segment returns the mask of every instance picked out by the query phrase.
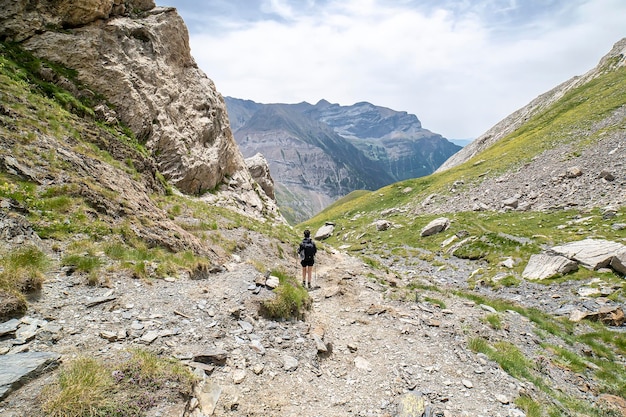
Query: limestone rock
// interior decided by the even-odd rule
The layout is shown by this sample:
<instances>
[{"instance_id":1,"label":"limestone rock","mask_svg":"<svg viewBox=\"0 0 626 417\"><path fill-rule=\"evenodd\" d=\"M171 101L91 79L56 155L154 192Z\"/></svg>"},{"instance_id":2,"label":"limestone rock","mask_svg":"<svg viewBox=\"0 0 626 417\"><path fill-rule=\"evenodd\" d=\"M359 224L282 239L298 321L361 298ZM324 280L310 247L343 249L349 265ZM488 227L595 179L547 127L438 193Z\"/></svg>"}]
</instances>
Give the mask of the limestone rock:
<instances>
[{"instance_id":1,"label":"limestone rock","mask_svg":"<svg viewBox=\"0 0 626 417\"><path fill-rule=\"evenodd\" d=\"M84 85L102 95L114 106L116 116L131 129L137 138L145 144L155 158L160 172L182 192L198 195L225 183L244 191L254 191L254 182L232 135L224 101L211 80L199 69L191 55L187 28L174 8L155 7L154 0L119 1L115 0L88 0L84 2L39 0L34 2L14 1L0 12L0 18L3 22L0 36L22 42L22 46L40 58L70 66L77 71L77 79ZM64 31L48 30L55 27L63 27Z\"/></svg>"},{"instance_id":2,"label":"limestone rock","mask_svg":"<svg viewBox=\"0 0 626 417\"><path fill-rule=\"evenodd\" d=\"M388 229L392 226L392 223L386 220L377 220L373 223L374 225L378 231L384 231Z\"/></svg>"},{"instance_id":3,"label":"limestone rock","mask_svg":"<svg viewBox=\"0 0 626 417\"><path fill-rule=\"evenodd\" d=\"M315 240L323 240L328 238L332 235L334 231L335 225L334 223L326 222L324 226L320 227L315 234L314 237Z\"/></svg>"},{"instance_id":4,"label":"limestone rock","mask_svg":"<svg viewBox=\"0 0 626 417\"><path fill-rule=\"evenodd\" d=\"M298 360L295 358L289 355L284 355L282 359L283 359L283 366L284 370L290 372L290 371L294 371L298 368L299 364Z\"/></svg>"},{"instance_id":5,"label":"limestone rock","mask_svg":"<svg viewBox=\"0 0 626 417\"><path fill-rule=\"evenodd\" d=\"M522 277L533 280L540 280L552 277L558 274L565 274L579 269L577 263L563 256L554 256L546 254L536 254L531 256L527 265L522 274Z\"/></svg>"},{"instance_id":6,"label":"limestone rock","mask_svg":"<svg viewBox=\"0 0 626 417\"><path fill-rule=\"evenodd\" d=\"M10 392L24 384L28 380L56 367L61 356L57 353L45 352L28 352L16 354L0 355L0 369L3 369L0 373L0 400L4 399Z\"/></svg>"},{"instance_id":7,"label":"limestone rock","mask_svg":"<svg viewBox=\"0 0 626 417\"><path fill-rule=\"evenodd\" d=\"M273 289L277 288L280 284L279 278L275 276L271 275L266 281L265 284L268 288Z\"/></svg>"},{"instance_id":8,"label":"limestone rock","mask_svg":"<svg viewBox=\"0 0 626 417\"><path fill-rule=\"evenodd\" d=\"M198 407L204 416L212 416L222 392L221 386L208 380L203 380L196 384L193 391L194 395L198 402Z\"/></svg>"},{"instance_id":9,"label":"limestone rock","mask_svg":"<svg viewBox=\"0 0 626 417\"><path fill-rule=\"evenodd\" d=\"M622 275L626 275L626 249L615 254L615 255L612 259L609 265L612 269L622 274Z\"/></svg>"},{"instance_id":10,"label":"limestone rock","mask_svg":"<svg viewBox=\"0 0 626 417\"><path fill-rule=\"evenodd\" d=\"M432 221L424 227L421 231L421 236L424 237L433 235L441 232L445 230L449 227L450 223L450 219L443 217L436 219Z\"/></svg>"},{"instance_id":11,"label":"limestone rock","mask_svg":"<svg viewBox=\"0 0 626 417\"><path fill-rule=\"evenodd\" d=\"M616 255L621 254L626 250L626 246L619 243L601 239L585 239L581 241L577 241L558 246L553 247L552 251L568 258L575 260L587 268L594 270L609 266Z\"/></svg>"},{"instance_id":12,"label":"limestone rock","mask_svg":"<svg viewBox=\"0 0 626 417\"><path fill-rule=\"evenodd\" d=\"M409 392L403 396L398 400L397 414L394 414L398 417L422 417L424 413L425 409L425 401L423 396L413 392Z\"/></svg>"},{"instance_id":13,"label":"limestone rock","mask_svg":"<svg viewBox=\"0 0 626 417\"><path fill-rule=\"evenodd\" d=\"M268 162L262 154L258 153L253 156L245 159L246 166L252 177L262 188L268 197L275 200L274 182L271 176Z\"/></svg>"},{"instance_id":14,"label":"limestone rock","mask_svg":"<svg viewBox=\"0 0 626 417\"><path fill-rule=\"evenodd\" d=\"M583 173L580 167L576 166L575 166L567 169L566 173L566 177L569 178L575 178L581 176Z\"/></svg>"}]
</instances>

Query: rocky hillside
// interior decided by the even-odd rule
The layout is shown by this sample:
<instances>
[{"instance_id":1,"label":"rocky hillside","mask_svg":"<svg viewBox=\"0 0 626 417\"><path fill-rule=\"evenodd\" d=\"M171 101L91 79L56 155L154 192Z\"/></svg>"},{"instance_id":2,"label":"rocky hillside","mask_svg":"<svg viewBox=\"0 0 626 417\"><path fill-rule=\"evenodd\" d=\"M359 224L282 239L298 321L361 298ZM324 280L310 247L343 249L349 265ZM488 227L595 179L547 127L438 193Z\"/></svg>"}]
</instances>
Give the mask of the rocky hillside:
<instances>
[{"instance_id":1,"label":"rocky hillside","mask_svg":"<svg viewBox=\"0 0 626 417\"><path fill-rule=\"evenodd\" d=\"M199 91L203 101L185 88L207 86L208 80L186 56L166 45L170 39L187 51L185 28L174 9L156 8L151 1L54 1L8 2L0 13L0 415L4 417L161 416L420 416L617 416L626 414L623 266L620 249L626 237L623 170L611 169L623 161L624 67L612 66L592 83L567 95L541 117L529 119L525 134L541 131L550 141L540 153L521 135L523 149L503 147L443 173L397 183L352 199L346 198L307 225L334 228L325 241L318 241L314 289L308 292L299 285L300 269L293 253L302 232L288 227L271 203L272 183L262 157L243 162L225 125L219 95L212 89ZM552 172L552 181L529 181L527 188L542 187L528 206L526 196L500 200L519 184L505 180L522 174ZM528 266L535 255L563 262L568 268L539 281ZM499 194L471 195L478 211L464 210L464 193L482 180ZM581 131L587 137L571 147L557 134ZM523 171L536 157L559 165ZM235 152L232 172L219 162L222 152ZM216 187L199 174L215 166ZM92 69L109 80L96 80L87 62L101 62ZM580 240L593 246L593 264ZM162 77L165 72L185 82L178 84ZM600 178L593 170L607 164ZM57 49L42 40L61 42ZM159 71L144 73L158 63Z\"/></svg>"},{"instance_id":2,"label":"rocky hillside","mask_svg":"<svg viewBox=\"0 0 626 417\"><path fill-rule=\"evenodd\" d=\"M322 100L314 105L306 103L292 104L259 104L251 101L225 97L235 137L245 157L260 153L267 158L277 189L277 201L284 215L292 222L305 220L335 200L357 189L373 190L400 180L428 175L460 148L439 135L424 129L416 116L363 102L348 106L342 106Z\"/></svg>"}]
</instances>

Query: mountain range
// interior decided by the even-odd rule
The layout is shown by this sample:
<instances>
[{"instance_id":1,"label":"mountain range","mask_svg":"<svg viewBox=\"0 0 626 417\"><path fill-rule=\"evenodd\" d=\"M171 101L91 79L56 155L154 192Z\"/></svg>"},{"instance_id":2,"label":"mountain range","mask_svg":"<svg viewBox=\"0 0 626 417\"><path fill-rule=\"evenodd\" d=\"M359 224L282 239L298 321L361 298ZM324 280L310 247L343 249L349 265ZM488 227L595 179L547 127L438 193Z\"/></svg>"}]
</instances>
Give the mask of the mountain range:
<instances>
[{"instance_id":1,"label":"mountain range","mask_svg":"<svg viewBox=\"0 0 626 417\"><path fill-rule=\"evenodd\" d=\"M157 7L152 0L33 0L7 2L0 12L0 416L277 416L575 416L602 417L626 415L626 247L626 39L620 40L595 68L550 90L494 126L429 175L402 180L371 191L352 191L305 222L290 227L275 205L269 168L262 158L244 158L233 137L224 99L191 57L186 26L174 8ZM391 130L376 125L402 120L411 140L420 127L412 117L359 102L352 109L364 123L356 125L341 120L342 107L323 102L313 105L302 103L298 112L280 106L252 109L241 121L267 128L267 140L293 144L302 167L325 166L345 189L360 179L350 177L362 163L392 180L400 172L371 162L400 160L389 148L379 144ZM318 235L314 289L300 286L301 268L295 253L305 228ZM326 155L329 150L340 154L337 162ZM357 163L348 155L361 148Z\"/></svg>"},{"instance_id":2,"label":"mountain range","mask_svg":"<svg viewBox=\"0 0 626 417\"><path fill-rule=\"evenodd\" d=\"M334 104L322 99L314 105L304 102L296 104L264 104L225 96L226 104L233 134L242 153L246 158L261 153L267 160L275 183L277 203L286 219L292 223L297 223L310 217L337 199L357 189L373 190L400 180L428 175L461 148L439 135L423 128L418 118L414 115L362 102L349 106Z\"/></svg>"}]
</instances>

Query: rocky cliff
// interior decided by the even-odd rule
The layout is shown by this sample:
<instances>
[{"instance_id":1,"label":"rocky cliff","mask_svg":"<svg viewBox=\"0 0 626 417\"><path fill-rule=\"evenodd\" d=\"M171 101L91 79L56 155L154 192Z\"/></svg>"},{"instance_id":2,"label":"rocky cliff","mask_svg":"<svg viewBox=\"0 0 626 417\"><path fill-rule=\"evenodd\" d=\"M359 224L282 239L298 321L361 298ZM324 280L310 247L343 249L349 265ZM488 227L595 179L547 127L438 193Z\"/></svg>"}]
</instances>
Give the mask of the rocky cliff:
<instances>
[{"instance_id":1,"label":"rocky cliff","mask_svg":"<svg viewBox=\"0 0 626 417\"><path fill-rule=\"evenodd\" d=\"M155 7L154 0L24 1L10 1L0 12L0 38L18 43L41 59L65 65L76 71L76 79L84 88L70 87L71 91L99 99L100 119L118 120L128 127L139 141L144 144L156 161L158 169L172 184L185 193L200 194L220 187L237 189L256 201L252 204L259 209L254 183L232 135L224 102L213 83L197 66L191 55L186 26L174 8ZM261 210L275 211L272 200L264 197ZM67 85L72 83L65 79L57 81Z\"/></svg>"},{"instance_id":2,"label":"rocky cliff","mask_svg":"<svg viewBox=\"0 0 626 417\"><path fill-rule=\"evenodd\" d=\"M277 189L277 200L284 215L293 222L305 220L338 198L358 189L374 190L399 180L428 175L460 148L439 135L424 129L416 116L363 102L348 106L342 106L322 100L314 105L308 103L290 104L263 104L227 97L226 101L235 137L244 155L248 156L260 152L267 158Z\"/></svg>"}]
</instances>

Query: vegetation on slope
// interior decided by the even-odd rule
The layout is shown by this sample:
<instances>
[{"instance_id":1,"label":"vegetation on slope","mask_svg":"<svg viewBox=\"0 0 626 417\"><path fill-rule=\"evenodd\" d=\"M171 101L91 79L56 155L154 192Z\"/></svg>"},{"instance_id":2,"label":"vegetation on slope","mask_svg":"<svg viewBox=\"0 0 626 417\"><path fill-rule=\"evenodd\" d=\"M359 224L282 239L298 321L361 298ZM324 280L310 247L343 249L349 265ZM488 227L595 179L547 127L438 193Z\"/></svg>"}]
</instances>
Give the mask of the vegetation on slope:
<instances>
[{"instance_id":1,"label":"vegetation on slope","mask_svg":"<svg viewBox=\"0 0 626 417\"><path fill-rule=\"evenodd\" d=\"M175 194L159 173L143 145L122 125L103 122L97 118L94 106L102 98L84 93L71 71L39 60L15 45L0 43L0 202L0 219L18 228L17 235L33 242L18 247L9 243L0 243L0 320L27 312L29 295L41 288L47 272L64 268L67 273L84 277L86 284L107 286L111 275L138 278L147 281L166 277L177 278L209 273L212 267L263 238L269 259L285 258L300 239L291 228L249 218L234 211L207 204L200 199ZM49 416L140 416L159 402L187 399L190 395L193 378L185 366L147 352L135 351L129 360L113 364L94 359L80 358L63 365L57 382L44 393L42 408ZM277 290L276 305L289 307L275 314L281 317L300 316L310 302L305 291L287 291L283 288L298 280L285 275ZM105 175L96 169L87 169L92 162L97 167L105 167L146 194L130 196L139 199L151 210L132 212L128 197L109 188L100 177L87 174ZM60 80L75 87L71 93L51 80ZM264 274L271 266L259 263L254 266ZM200 244L185 248L185 241ZM178 392L181 398L169 398L173 392ZM225 230L235 238L224 237Z\"/></svg>"},{"instance_id":2,"label":"vegetation on slope","mask_svg":"<svg viewBox=\"0 0 626 417\"><path fill-rule=\"evenodd\" d=\"M515 401L530 416L576 415L611 416L616 412L584 400L572 392L566 392L545 372L548 364L565 369L594 381L597 392L625 398L626 374L622 362L626 341L622 334L601 323L573 323L538 310L476 294L471 289L487 284L495 290L503 286L518 286L522 281L522 272L530 257L550 246L591 237L616 241L626 241L626 229L612 226L626 218L626 206L619 206L615 218L606 218L601 208L557 210L541 212L504 211L456 212L420 215L421 204L430 195L450 196L452 189L470 189L488 178L496 178L505 173L514 172L547 150L569 145L573 153L562 158L578 156L579 152L624 126L603 122L625 105L626 67L610 71L570 91L559 100L531 118L520 128L469 161L452 169L425 177L400 182L373 192L361 193L339 201L298 227L316 229L329 220L336 224L335 234L327 240L333 246L342 246L372 266L391 269L395 266L410 267L425 262L440 268L451 268L446 261L455 257L480 261L475 272L467 280L467 289L455 290L455 294L492 307L497 311L484 319L492 328L503 327L501 313L513 311L526 317L534 324L539 343L536 356L528 357L505 339L493 341L468 333L468 347L499 363L505 371L535 388ZM584 280L594 286L592 278L615 289L609 298L622 303L626 298L626 285L623 278L611 272L590 271L581 267L577 272L543 281L548 286L571 280ZM451 291L431 284L428 276L411 276L405 287L389 287L388 296L409 302L415 299L414 289L420 288L434 299L437 293ZM452 221L446 232L427 237L420 237L421 228L442 215ZM393 227L379 232L373 222L380 219L391 221ZM502 266L502 261L510 257L515 265L511 268Z\"/></svg>"}]
</instances>

